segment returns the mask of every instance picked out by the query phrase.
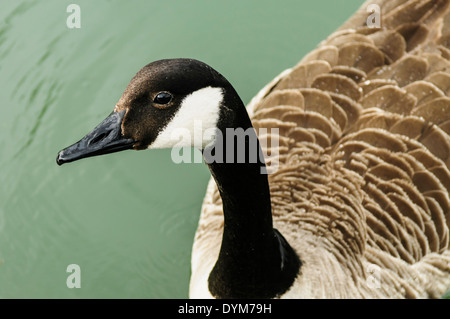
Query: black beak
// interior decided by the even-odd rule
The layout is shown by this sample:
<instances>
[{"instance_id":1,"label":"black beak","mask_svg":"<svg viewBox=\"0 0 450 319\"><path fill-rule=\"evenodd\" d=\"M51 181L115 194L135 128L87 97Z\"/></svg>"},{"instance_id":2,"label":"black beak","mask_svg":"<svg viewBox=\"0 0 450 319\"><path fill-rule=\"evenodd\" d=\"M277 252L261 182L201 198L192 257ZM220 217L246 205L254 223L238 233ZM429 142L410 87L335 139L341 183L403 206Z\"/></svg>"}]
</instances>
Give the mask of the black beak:
<instances>
[{"instance_id":1,"label":"black beak","mask_svg":"<svg viewBox=\"0 0 450 319\"><path fill-rule=\"evenodd\" d=\"M84 158L116 152L133 148L134 140L122 137L121 126L125 112L125 111L112 113L88 134L78 142L64 149L59 152L56 160L58 165L78 160Z\"/></svg>"}]
</instances>

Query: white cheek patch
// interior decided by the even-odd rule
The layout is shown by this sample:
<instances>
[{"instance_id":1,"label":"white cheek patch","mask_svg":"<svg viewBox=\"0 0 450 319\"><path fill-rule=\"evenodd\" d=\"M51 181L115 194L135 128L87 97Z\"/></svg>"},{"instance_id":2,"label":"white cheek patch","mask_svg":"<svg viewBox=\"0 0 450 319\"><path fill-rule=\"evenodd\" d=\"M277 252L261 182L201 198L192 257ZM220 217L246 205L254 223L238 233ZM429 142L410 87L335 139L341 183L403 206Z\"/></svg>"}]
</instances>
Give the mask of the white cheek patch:
<instances>
[{"instance_id":1,"label":"white cheek patch","mask_svg":"<svg viewBox=\"0 0 450 319\"><path fill-rule=\"evenodd\" d=\"M194 146L200 148L204 147L214 140L214 134L210 134L212 130L215 130L219 116L220 106L223 100L223 92L221 88L213 87L206 87L193 92L184 98L176 114L168 124L159 134L153 143L149 147L149 149L160 148L183 147Z\"/></svg>"}]
</instances>

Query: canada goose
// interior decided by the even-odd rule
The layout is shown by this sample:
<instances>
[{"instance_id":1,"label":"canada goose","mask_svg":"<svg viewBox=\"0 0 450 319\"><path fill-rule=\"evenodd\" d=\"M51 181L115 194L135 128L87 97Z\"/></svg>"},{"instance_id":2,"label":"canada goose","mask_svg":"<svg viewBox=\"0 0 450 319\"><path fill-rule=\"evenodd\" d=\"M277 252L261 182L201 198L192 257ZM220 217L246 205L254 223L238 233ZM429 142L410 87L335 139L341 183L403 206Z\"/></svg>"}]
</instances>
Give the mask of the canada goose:
<instances>
[{"instance_id":1,"label":"canada goose","mask_svg":"<svg viewBox=\"0 0 450 319\"><path fill-rule=\"evenodd\" d=\"M449 1L393 0L375 2L380 8L381 28L367 27L367 3L339 29L291 69L282 73L258 93L246 108L230 83L216 71L204 63L191 59L175 59L156 61L145 66L134 76L110 116L81 140L57 154L58 165L83 158L130 149L137 150L191 145L202 149L213 178L208 187L192 252L191 297L242 298L438 298L450 287L450 257L449 242L450 208L450 26ZM226 130L244 132L245 156L241 156L235 136L226 134ZM277 168L267 175L263 170L269 166ZM190 138L180 141L180 131ZM276 156L261 157L262 151Z\"/></svg>"}]
</instances>

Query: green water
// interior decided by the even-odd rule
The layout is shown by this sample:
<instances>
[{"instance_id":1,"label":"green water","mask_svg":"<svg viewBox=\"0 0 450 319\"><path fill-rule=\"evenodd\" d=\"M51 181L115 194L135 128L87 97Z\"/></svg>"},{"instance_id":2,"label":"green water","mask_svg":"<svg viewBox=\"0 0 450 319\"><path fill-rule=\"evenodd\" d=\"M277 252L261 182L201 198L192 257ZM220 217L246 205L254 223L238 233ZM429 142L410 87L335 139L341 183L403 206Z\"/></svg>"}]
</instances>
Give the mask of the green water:
<instances>
[{"instance_id":1,"label":"green water","mask_svg":"<svg viewBox=\"0 0 450 319\"><path fill-rule=\"evenodd\" d=\"M192 57L208 63L227 77L241 95L245 103L279 72L293 65L350 16L362 4L361 0L324 1L208 0L123 1L107 0L44 0L38 1L0 0L0 298L184 298L188 296L191 248L209 172L203 164L173 164L168 150L138 152L130 151L89 159L58 167L55 162L57 152L80 138L109 114L132 76L144 65L154 60L173 57ZM72 3L79 4L81 11L81 28L68 29L66 7ZM66 271L69 264L78 264L81 270L81 288L67 288L66 279L71 274Z\"/></svg>"}]
</instances>

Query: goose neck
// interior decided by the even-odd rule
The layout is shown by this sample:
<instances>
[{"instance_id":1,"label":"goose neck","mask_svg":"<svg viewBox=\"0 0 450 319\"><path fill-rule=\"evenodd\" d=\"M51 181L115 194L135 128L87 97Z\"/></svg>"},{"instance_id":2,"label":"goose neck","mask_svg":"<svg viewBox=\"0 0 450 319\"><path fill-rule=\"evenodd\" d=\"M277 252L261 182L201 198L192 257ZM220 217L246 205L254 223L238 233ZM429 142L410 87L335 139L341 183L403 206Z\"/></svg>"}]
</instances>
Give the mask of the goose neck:
<instances>
[{"instance_id":1,"label":"goose neck","mask_svg":"<svg viewBox=\"0 0 450 319\"><path fill-rule=\"evenodd\" d=\"M269 298L277 296L287 290L294 280L300 265L298 257L280 233L273 228L270 194L269 186L260 144L246 112L239 115L240 122L229 128L222 135L222 143L215 143L215 151L203 150L216 154L223 152L224 161L206 161L218 188L223 203L224 225L222 243L218 259L209 277L209 290L217 298ZM256 160L253 152L257 152Z\"/></svg>"}]
</instances>

